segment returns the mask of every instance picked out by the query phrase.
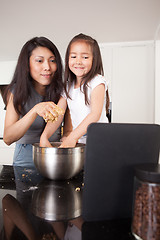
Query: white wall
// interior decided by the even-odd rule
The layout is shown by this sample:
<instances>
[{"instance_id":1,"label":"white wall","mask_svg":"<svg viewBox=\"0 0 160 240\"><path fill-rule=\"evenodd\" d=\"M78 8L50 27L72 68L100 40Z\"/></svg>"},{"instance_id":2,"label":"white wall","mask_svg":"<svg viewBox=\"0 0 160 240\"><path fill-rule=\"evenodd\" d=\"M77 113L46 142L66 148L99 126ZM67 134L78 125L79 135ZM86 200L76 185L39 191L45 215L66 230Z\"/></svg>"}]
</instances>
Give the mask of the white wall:
<instances>
[{"instance_id":1,"label":"white wall","mask_svg":"<svg viewBox=\"0 0 160 240\"><path fill-rule=\"evenodd\" d=\"M67 44L73 36L81 32L88 34L96 38L99 43L110 42L139 41L148 40L153 40L156 29L160 21L160 0L101 0L97 1L89 0L83 0L79 1L71 0L66 1L64 0L29 0L25 1L21 0L0 0L0 28L1 32L0 45L0 60L16 60L22 46L26 41L35 36L43 35L51 39L57 46L63 57Z\"/></svg>"}]
</instances>

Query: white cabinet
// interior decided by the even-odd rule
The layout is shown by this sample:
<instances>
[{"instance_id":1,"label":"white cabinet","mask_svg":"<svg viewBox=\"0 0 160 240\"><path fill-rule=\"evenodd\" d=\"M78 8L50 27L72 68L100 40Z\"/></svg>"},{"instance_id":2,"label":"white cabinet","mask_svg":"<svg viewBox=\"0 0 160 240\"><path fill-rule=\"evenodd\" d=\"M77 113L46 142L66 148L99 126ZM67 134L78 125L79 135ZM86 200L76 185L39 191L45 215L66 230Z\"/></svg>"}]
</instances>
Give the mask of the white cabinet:
<instances>
[{"instance_id":1,"label":"white cabinet","mask_svg":"<svg viewBox=\"0 0 160 240\"><path fill-rule=\"evenodd\" d=\"M16 144L13 144L9 146L4 143L3 139L0 139L0 165L3 164L7 164L11 165L13 162L13 156L15 145ZM4 137L3 136L4 124L5 116L5 112L4 108L5 106L1 96L0 94L0 138Z\"/></svg>"},{"instance_id":2,"label":"white cabinet","mask_svg":"<svg viewBox=\"0 0 160 240\"><path fill-rule=\"evenodd\" d=\"M13 157L15 145L15 143L14 143L9 146L5 144L3 140L0 140L0 165L4 165L2 164L8 165L12 165L13 163Z\"/></svg>"},{"instance_id":3,"label":"white cabinet","mask_svg":"<svg viewBox=\"0 0 160 240\"><path fill-rule=\"evenodd\" d=\"M111 44L104 44L100 45L105 72L105 75L109 82L112 104L112 122L143 123L154 123L154 113L155 109L154 102L155 95L154 70L154 41L146 41L144 42L121 43Z\"/></svg>"},{"instance_id":4,"label":"white cabinet","mask_svg":"<svg viewBox=\"0 0 160 240\"><path fill-rule=\"evenodd\" d=\"M10 83L13 76L17 61L0 61L0 84L8 84Z\"/></svg>"},{"instance_id":5,"label":"white cabinet","mask_svg":"<svg viewBox=\"0 0 160 240\"><path fill-rule=\"evenodd\" d=\"M4 126L5 117L5 113L6 111L4 109L5 106L1 95L0 96L0 138L4 137L3 136Z\"/></svg>"},{"instance_id":6,"label":"white cabinet","mask_svg":"<svg viewBox=\"0 0 160 240\"><path fill-rule=\"evenodd\" d=\"M156 41L155 52L155 123L160 124L160 40L158 40Z\"/></svg>"}]
</instances>

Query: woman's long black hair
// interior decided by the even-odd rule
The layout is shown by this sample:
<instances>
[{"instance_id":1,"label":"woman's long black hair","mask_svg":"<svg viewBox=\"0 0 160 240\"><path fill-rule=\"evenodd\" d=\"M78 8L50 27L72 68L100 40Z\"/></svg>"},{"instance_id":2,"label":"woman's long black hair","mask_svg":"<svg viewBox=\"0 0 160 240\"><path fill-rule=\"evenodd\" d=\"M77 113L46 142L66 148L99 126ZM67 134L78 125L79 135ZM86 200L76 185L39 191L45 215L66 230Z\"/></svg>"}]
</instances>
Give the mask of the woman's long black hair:
<instances>
[{"instance_id":1,"label":"woman's long black hair","mask_svg":"<svg viewBox=\"0 0 160 240\"><path fill-rule=\"evenodd\" d=\"M44 97L44 101L53 101L57 103L63 90L62 69L62 62L60 54L56 46L48 39L44 37L35 37L26 42L22 48L19 56L13 77L11 82L6 89L4 95L4 101L6 105L8 101L10 93L14 86L14 95L13 102L15 109L19 115L23 112L21 110L27 101L28 97L30 96L31 90L31 83L33 79L32 78L30 74L30 71L29 60L33 50L38 47L45 47L49 49L54 55L56 60L57 68L57 69L50 84L51 85L46 86L46 92Z\"/></svg>"}]
</instances>

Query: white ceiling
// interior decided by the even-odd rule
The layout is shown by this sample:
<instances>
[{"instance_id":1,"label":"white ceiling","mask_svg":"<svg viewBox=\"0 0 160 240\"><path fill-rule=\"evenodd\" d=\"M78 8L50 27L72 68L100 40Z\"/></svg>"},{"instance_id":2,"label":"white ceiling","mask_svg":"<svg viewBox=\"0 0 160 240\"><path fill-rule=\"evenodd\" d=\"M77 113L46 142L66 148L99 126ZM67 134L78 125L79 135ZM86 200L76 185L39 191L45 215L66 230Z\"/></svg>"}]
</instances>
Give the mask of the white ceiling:
<instances>
[{"instance_id":1,"label":"white ceiling","mask_svg":"<svg viewBox=\"0 0 160 240\"><path fill-rule=\"evenodd\" d=\"M83 0L79 1L73 0L6 0L0 0L0 29L1 33L0 42L0 61L12 60L16 60L23 44L32 37L39 36L43 36L47 37L54 42L60 51L63 57L68 43L74 35L82 32L96 38L99 43L108 42L114 42L150 40L154 39L155 33L160 21L160 0L100 0L96 1L92 0Z\"/></svg>"}]
</instances>

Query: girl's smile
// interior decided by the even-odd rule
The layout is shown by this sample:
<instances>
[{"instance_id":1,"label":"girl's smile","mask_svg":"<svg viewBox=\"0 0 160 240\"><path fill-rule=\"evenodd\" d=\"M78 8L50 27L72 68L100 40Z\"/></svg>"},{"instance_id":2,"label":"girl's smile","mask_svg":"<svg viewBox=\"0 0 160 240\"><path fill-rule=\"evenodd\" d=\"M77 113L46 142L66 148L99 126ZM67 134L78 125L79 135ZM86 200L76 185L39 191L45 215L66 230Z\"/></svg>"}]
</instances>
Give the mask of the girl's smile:
<instances>
[{"instance_id":1,"label":"girl's smile","mask_svg":"<svg viewBox=\"0 0 160 240\"><path fill-rule=\"evenodd\" d=\"M93 56L91 46L84 41L82 40L80 40L80 41L72 43L71 45L69 57L69 67L72 72L76 75L78 81L80 82L82 78L83 77L90 71L92 66Z\"/></svg>"}]
</instances>

